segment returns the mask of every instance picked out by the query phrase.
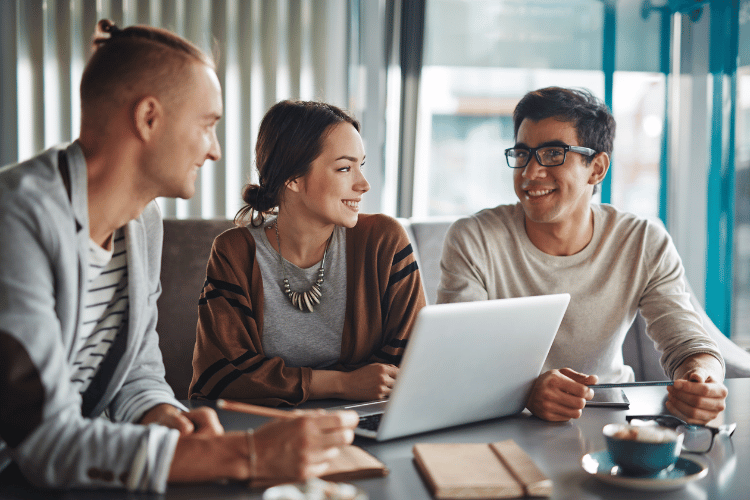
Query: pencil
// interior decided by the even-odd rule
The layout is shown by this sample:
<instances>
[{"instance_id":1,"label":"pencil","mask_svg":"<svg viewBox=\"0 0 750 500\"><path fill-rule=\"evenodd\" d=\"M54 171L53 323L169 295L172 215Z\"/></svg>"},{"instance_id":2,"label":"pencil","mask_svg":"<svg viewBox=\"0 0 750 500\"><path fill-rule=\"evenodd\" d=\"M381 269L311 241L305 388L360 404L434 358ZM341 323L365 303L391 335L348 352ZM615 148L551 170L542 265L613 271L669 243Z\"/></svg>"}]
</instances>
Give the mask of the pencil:
<instances>
[{"instance_id":1,"label":"pencil","mask_svg":"<svg viewBox=\"0 0 750 500\"><path fill-rule=\"evenodd\" d=\"M591 389L604 388L636 387L655 386L669 386L673 385L673 381L651 381L647 382L633 382L623 383L601 384L588 385Z\"/></svg>"},{"instance_id":2,"label":"pencil","mask_svg":"<svg viewBox=\"0 0 750 500\"><path fill-rule=\"evenodd\" d=\"M298 413L294 411L287 411L239 402L230 400L218 399L216 402L216 407L223 410L249 414L266 417L286 419L294 418L298 416Z\"/></svg>"}]
</instances>

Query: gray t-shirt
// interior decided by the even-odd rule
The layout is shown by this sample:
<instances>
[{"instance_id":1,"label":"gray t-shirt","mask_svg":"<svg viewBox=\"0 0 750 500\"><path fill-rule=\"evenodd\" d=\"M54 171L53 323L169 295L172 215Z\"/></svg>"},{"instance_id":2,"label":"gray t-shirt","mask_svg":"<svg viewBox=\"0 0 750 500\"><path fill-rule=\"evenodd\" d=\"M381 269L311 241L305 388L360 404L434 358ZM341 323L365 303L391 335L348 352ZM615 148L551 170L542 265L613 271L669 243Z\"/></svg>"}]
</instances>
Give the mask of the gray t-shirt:
<instances>
[{"instance_id":1,"label":"gray t-shirt","mask_svg":"<svg viewBox=\"0 0 750 500\"><path fill-rule=\"evenodd\" d=\"M339 360L346 303L346 233L343 227L336 226L326 257L324 281L322 288L322 297L313 312L301 311L293 305L284 291L282 272L278 253L270 243L263 227L248 228L256 242L256 256L263 280L264 316L261 339L265 357L281 357L287 366L318 369L333 365ZM308 291L317 278L320 262L309 268L302 269L284 259L284 269L292 291L303 292ZM266 221L266 227L274 221ZM282 255L284 250L282 241Z\"/></svg>"}]
</instances>

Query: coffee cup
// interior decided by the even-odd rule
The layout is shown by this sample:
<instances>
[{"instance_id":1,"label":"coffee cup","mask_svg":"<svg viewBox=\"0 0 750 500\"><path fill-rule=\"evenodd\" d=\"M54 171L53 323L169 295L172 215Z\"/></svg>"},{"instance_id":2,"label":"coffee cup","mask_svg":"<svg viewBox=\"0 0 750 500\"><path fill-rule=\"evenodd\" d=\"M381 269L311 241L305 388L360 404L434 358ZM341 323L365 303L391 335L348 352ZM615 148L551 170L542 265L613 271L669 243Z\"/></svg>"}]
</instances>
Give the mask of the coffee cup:
<instances>
[{"instance_id":1,"label":"coffee cup","mask_svg":"<svg viewBox=\"0 0 750 500\"><path fill-rule=\"evenodd\" d=\"M612 461L619 467L623 474L635 476L655 476L664 471L672 468L679 457L682 445L683 435L670 428L655 426L638 426L627 424L608 424L602 429Z\"/></svg>"}]
</instances>

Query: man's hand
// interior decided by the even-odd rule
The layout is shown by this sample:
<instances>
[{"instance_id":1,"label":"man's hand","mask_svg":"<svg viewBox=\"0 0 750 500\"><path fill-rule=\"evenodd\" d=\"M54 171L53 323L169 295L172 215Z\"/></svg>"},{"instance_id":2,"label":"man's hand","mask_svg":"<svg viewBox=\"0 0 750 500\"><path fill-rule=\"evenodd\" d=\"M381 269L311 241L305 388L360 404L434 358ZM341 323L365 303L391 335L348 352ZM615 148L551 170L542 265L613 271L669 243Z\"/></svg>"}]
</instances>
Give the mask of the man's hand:
<instances>
[{"instance_id":1,"label":"man's hand","mask_svg":"<svg viewBox=\"0 0 750 500\"><path fill-rule=\"evenodd\" d=\"M254 434L257 459L256 469L258 478L287 478L293 481L300 481L323 474L330 467L330 461L339 455L341 447L350 444L354 437L353 429L358 425L359 418L356 412L349 411L337 412L319 412L301 412L301 416L290 420L276 420L257 429Z\"/></svg>"},{"instance_id":2,"label":"man's hand","mask_svg":"<svg viewBox=\"0 0 750 500\"><path fill-rule=\"evenodd\" d=\"M549 421L567 421L574 418L579 418L587 400L593 399L594 391L586 386L594 384L598 381L597 375L587 375L579 373L569 368L565 368L558 370L554 369L541 374L535 382L525 406L536 416Z\"/></svg>"},{"instance_id":3,"label":"man's hand","mask_svg":"<svg viewBox=\"0 0 750 500\"><path fill-rule=\"evenodd\" d=\"M668 388L668 398L665 405L668 410L675 415L690 423L705 424L716 418L725 408L725 400L729 390L723 385L723 373L721 364L716 357L706 353L690 356L679 366L674 375L674 385Z\"/></svg>"},{"instance_id":4,"label":"man's hand","mask_svg":"<svg viewBox=\"0 0 750 500\"><path fill-rule=\"evenodd\" d=\"M210 435L220 435L225 432L219 421L217 414L213 409L206 407L201 407L191 411L184 412L169 404L160 404L147 411L141 419L139 423L143 425L154 423L178 430L184 436L192 433Z\"/></svg>"},{"instance_id":5,"label":"man's hand","mask_svg":"<svg viewBox=\"0 0 750 500\"><path fill-rule=\"evenodd\" d=\"M323 474L330 466L330 461L340 453L340 448L351 443L354 437L353 430L359 420L358 415L351 411L334 412L312 411L295 412L296 418L274 420L256 429L250 441L245 432L229 432L218 436L200 435L196 433L180 436L171 466L169 482L199 482L229 479L245 481L256 478L272 478L293 481L300 481ZM254 456L250 456L250 442L254 448Z\"/></svg>"}]
</instances>

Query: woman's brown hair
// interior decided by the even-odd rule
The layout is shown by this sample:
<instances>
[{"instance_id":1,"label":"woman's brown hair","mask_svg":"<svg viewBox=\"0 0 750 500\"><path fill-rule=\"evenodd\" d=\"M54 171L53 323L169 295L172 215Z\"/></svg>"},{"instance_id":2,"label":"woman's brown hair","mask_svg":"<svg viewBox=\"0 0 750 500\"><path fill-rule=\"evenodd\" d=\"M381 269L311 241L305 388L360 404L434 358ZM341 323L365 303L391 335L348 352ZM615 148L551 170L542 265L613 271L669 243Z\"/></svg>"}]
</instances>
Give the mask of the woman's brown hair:
<instances>
[{"instance_id":1,"label":"woman's brown hair","mask_svg":"<svg viewBox=\"0 0 750 500\"><path fill-rule=\"evenodd\" d=\"M256 165L259 180L258 184L248 183L243 190L242 197L245 204L235 216L235 225L245 225L249 221L255 227L263 224L266 215L275 213L274 209L281 204L284 189L288 182L304 176L308 172L313 161L321 154L324 141L332 126L342 123L350 123L359 133L360 123L345 111L333 105L321 102L292 100L285 100L276 104L269 109L261 122L256 145Z\"/></svg>"}]
</instances>

